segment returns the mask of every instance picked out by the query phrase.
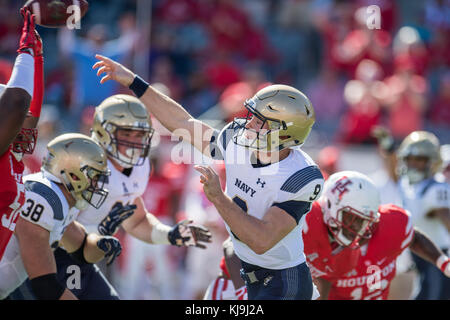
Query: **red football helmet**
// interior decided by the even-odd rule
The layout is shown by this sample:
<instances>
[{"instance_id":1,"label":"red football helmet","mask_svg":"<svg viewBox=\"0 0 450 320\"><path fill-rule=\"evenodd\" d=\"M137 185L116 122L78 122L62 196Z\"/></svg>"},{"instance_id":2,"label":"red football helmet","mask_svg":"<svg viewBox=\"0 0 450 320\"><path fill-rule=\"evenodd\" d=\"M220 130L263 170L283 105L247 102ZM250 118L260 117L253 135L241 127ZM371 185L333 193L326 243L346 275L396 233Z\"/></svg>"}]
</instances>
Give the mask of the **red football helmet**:
<instances>
[{"instance_id":1,"label":"red football helmet","mask_svg":"<svg viewBox=\"0 0 450 320\"><path fill-rule=\"evenodd\" d=\"M38 130L35 128L22 128L21 130L16 137L16 138L13 143L12 147L12 151L15 153L20 154L32 154L35 148L38 134Z\"/></svg>"}]
</instances>

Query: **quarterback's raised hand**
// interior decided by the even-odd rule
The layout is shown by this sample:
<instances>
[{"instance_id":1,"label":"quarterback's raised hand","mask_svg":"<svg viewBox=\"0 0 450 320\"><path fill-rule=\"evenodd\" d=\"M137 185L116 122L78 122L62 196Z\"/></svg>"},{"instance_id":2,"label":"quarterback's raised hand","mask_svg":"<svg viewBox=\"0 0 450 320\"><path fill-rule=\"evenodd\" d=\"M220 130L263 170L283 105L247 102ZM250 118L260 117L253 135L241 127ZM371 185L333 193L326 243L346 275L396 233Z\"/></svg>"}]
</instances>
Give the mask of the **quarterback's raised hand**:
<instances>
[{"instance_id":1,"label":"quarterback's raised hand","mask_svg":"<svg viewBox=\"0 0 450 320\"><path fill-rule=\"evenodd\" d=\"M115 259L115 258L121 254L122 247L118 239L114 237L108 236L103 236L102 238L97 241L97 247L104 252L105 257L107 260L107 265L110 265Z\"/></svg>"},{"instance_id":2,"label":"quarterback's raised hand","mask_svg":"<svg viewBox=\"0 0 450 320\"><path fill-rule=\"evenodd\" d=\"M129 87L132 83L135 76L133 72L126 68L121 64L111 59L101 55L97 54L95 56L99 61L93 65L92 69L98 69L97 76L100 76L105 73L105 74L100 81L101 85L102 84L109 80L114 80L118 82L125 87Z\"/></svg>"},{"instance_id":3,"label":"quarterback's raised hand","mask_svg":"<svg viewBox=\"0 0 450 320\"><path fill-rule=\"evenodd\" d=\"M211 234L209 230L203 226L191 224L194 222L190 220L184 220L174 226L171 230L168 235L169 241L172 245L180 246L195 246L204 249L207 247L203 243L207 243L211 242Z\"/></svg>"},{"instance_id":4,"label":"quarterback's raised hand","mask_svg":"<svg viewBox=\"0 0 450 320\"><path fill-rule=\"evenodd\" d=\"M36 49L37 41L35 29L34 15L26 8L22 8L20 11L24 21L24 26L23 24L22 32L19 44L19 49L16 51L19 53L26 53L32 56L36 55Z\"/></svg>"},{"instance_id":5,"label":"quarterback's raised hand","mask_svg":"<svg viewBox=\"0 0 450 320\"><path fill-rule=\"evenodd\" d=\"M114 235L120 226L122 222L131 216L134 212L137 207L135 204L123 206L121 202L117 202L112 208L108 215L102 220L98 227L98 230L101 235Z\"/></svg>"}]
</instances>

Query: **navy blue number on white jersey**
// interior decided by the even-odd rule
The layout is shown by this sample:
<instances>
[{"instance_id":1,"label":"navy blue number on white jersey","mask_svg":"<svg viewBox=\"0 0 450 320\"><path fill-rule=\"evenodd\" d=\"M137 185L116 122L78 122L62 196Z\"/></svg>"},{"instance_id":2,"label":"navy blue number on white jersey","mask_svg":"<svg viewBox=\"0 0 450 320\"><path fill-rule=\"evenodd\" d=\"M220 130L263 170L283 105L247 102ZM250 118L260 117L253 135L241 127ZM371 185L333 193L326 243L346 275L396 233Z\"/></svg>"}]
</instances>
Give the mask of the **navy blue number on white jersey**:
<instances>
[{"instance_id":1,"label":"navy blue number on white jersey","mask_svg":"<svg viewBox=\"0 0 450 320\"><path fill-rule=\"evenodd\" d=\"M24 217L29 217L30 215L30 219L35 222L38 222L44 210L44 208L41 204L37 204L31 199L27 199L26 203L28 206L27 205L25 212L23 209L21 213Z\"/></svg>"}]
</instances>

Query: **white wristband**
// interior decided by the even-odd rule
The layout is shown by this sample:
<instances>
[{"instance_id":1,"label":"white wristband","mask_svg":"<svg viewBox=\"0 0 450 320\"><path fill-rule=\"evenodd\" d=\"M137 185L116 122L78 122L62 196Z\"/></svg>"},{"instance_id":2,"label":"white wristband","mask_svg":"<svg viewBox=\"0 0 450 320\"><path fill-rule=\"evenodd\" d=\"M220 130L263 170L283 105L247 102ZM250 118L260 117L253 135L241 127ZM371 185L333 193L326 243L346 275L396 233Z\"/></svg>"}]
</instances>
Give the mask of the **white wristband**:
<instances>
[{"instance_id":1,"label":"white wristband","mask_svg":"<svg viewBox=\"0 0 450 320\"><path fill-rule=\"evenodd\" d=\"M33 97L34 83L34 58L28 54L22 53L17 56L11 76L9 81L7 84L7 88L19 88L23 89L28 92L31 97Z\"/></svg>"},{"instance_id":2,"label":"white wristband","mask_svg":"<svg viewBox=\"0 0 450 320\"><path fill-rule=\"evenodd\" d=\"M170 244L168 237L168 234L171 229L172 228L162 223L158 223L158 224L152 226L151 239L153 244Z\"/></svg>"},{"instance_id":3,"label":"white wristband","mask_svg":"<svg viewBox=\"0 0 450 320\"><path fill-rule=\"evenodd\" d=\"M441 255L437 260L436 262L436 266L440 269L442 269L442 265L450 258L445 255Z\"/></svg>"}]
</instances>

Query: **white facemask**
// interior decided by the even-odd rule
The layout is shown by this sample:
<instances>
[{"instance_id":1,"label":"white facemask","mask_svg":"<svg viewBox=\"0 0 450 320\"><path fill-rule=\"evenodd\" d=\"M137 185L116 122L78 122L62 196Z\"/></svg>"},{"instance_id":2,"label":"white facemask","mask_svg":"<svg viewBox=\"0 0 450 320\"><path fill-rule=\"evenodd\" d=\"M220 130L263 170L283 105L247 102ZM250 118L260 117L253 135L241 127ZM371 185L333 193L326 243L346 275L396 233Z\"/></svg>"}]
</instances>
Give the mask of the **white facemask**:
<instances>
[{"instance_id":1,"label":"white facemask","mask_svg":"<svg viewBox=\"0 0 450 320\"><path fill-rule=\"evenodd\" d=\"M125 168L131 168L134 166L129 162L133 163L137 163L139 159L141 156L141 152L135 152L133 156L133 149L130 149L130 148L126 150L126 155L121 154L123 153L118 152L118 160L116 157L116 159L121 166Z\"/></svg>"},{"instance_id":2,"label":"white facemask","mask_svg":"<svg viewBox=\"0 0 450 320\"><path fill-rule=\"evenodd\" d=\"M407 168L406 175L410 183L411 184L415 184L425 179L425 172L412 168L408 169Z\"/></svg>"}]
</instances>

